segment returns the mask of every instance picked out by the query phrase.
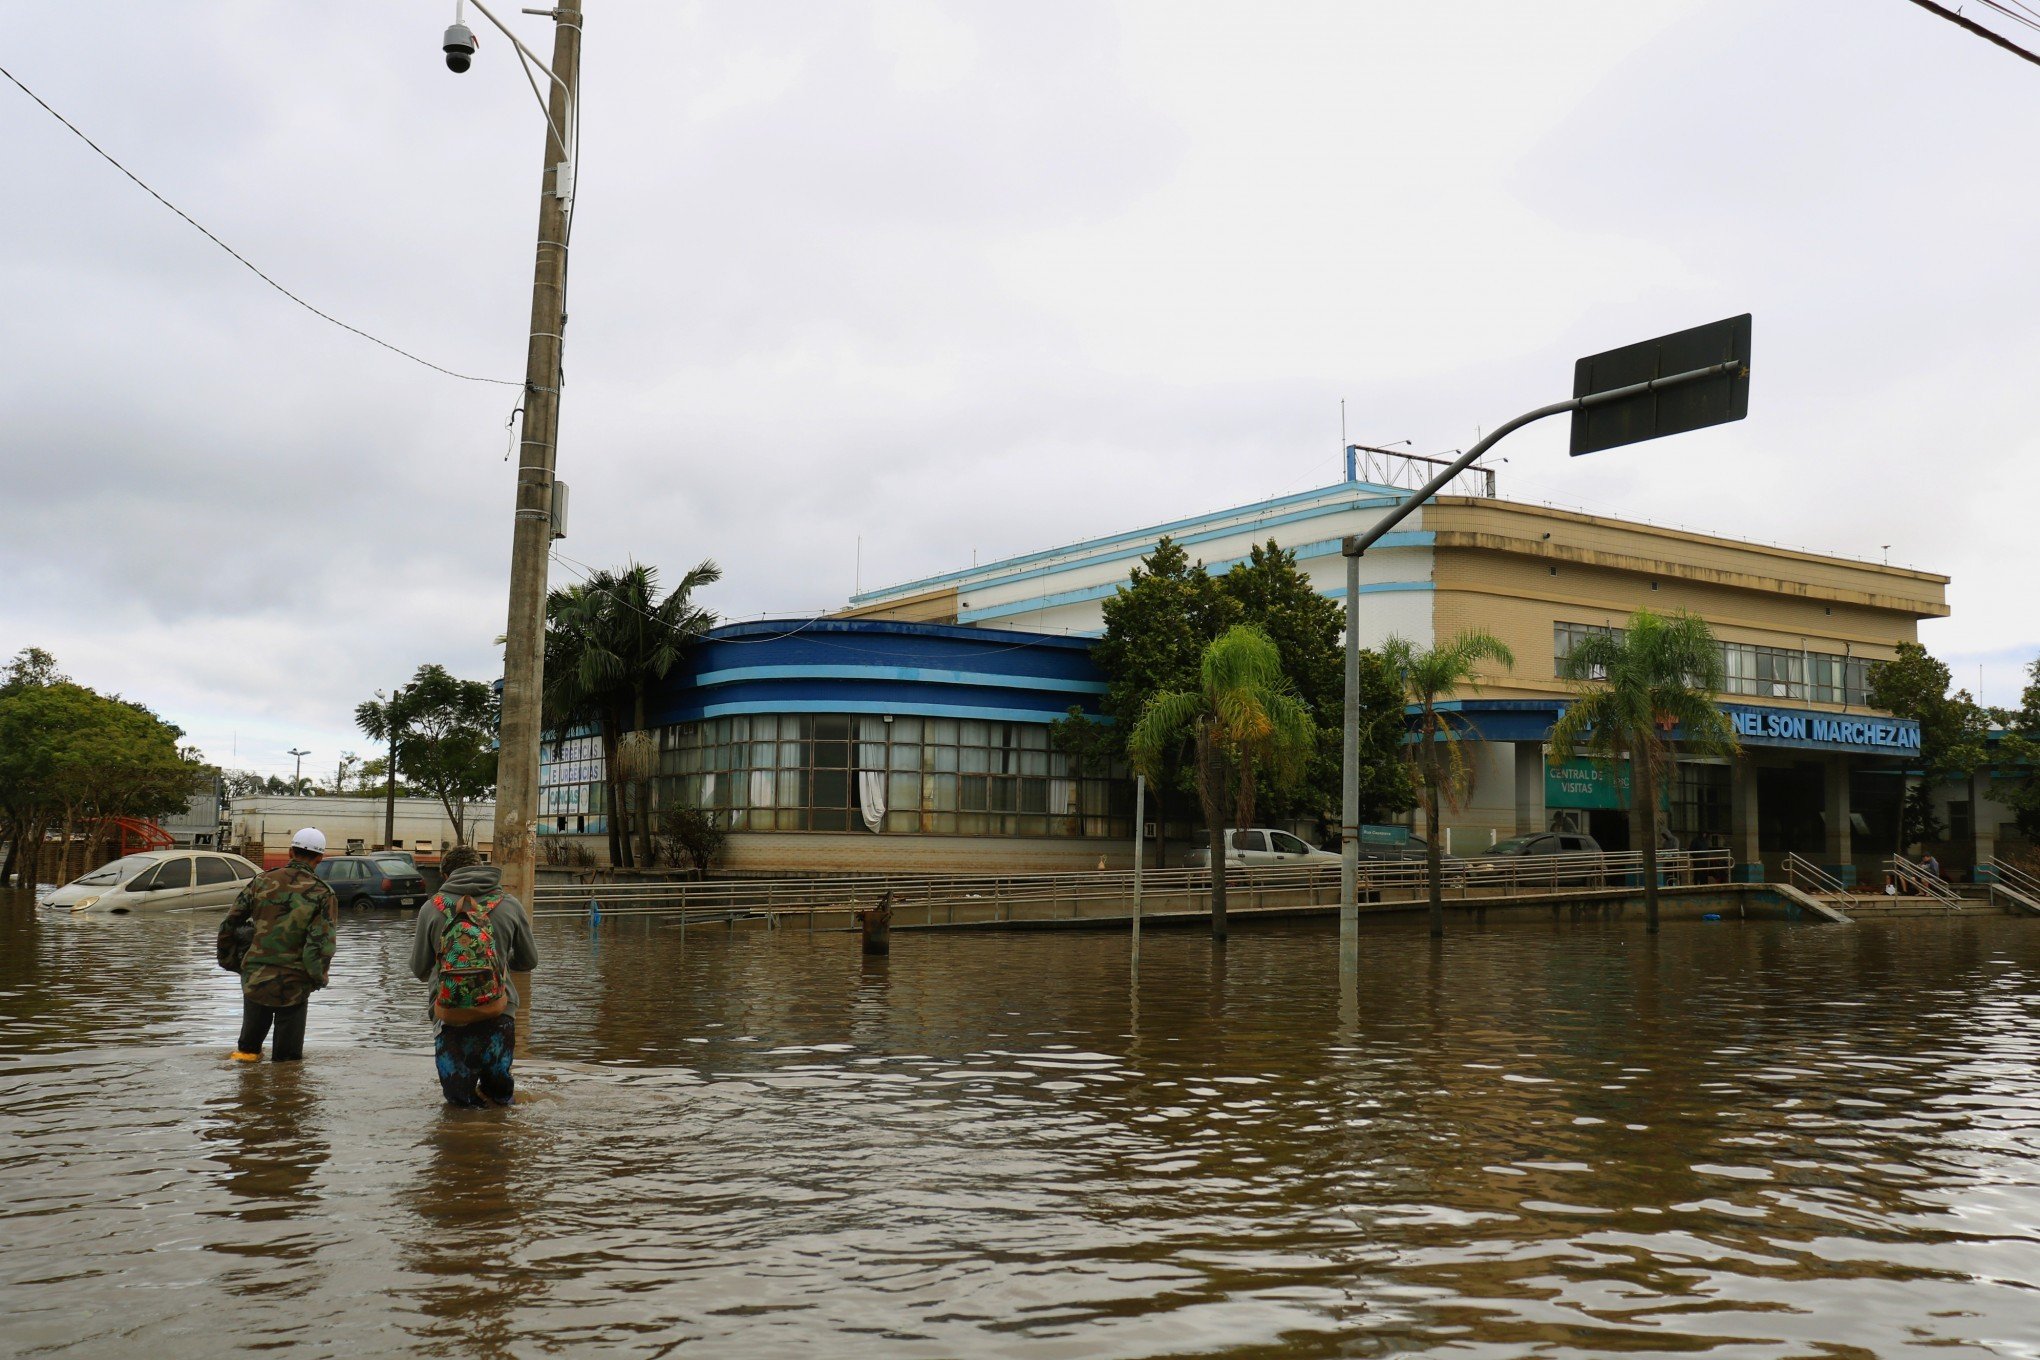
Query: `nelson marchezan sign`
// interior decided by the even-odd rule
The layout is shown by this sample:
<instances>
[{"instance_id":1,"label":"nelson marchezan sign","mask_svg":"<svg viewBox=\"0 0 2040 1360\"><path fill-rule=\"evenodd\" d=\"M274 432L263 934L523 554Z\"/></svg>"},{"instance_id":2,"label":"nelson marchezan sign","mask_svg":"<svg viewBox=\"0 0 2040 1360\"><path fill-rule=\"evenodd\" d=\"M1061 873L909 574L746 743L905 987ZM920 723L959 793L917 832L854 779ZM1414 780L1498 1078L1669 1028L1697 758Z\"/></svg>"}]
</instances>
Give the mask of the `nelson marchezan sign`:
<instances>
[{"instance_id":1,"label":"nelson marchezan sign","mask_svg":"<svg viewBox=\"0 0 2040 1360\"><path fill-rule=\"evenodd\" d=\"M1896 754L1917 754L1920 749L1920 734L1917 722L1908 719L1874 718L1783 710L1730 707L1726 710L1740 740L1757 743Z\"/></svg>"}]
</instances>

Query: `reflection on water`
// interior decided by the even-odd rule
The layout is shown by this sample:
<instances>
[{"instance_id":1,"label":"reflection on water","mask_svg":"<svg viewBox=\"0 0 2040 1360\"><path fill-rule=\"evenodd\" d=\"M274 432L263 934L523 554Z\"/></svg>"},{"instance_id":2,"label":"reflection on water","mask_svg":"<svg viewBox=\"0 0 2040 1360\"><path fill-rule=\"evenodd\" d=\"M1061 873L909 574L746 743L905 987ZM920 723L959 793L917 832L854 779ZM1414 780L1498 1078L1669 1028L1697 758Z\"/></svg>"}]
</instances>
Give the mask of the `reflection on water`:
<instances>
[{"instance_id":1,"label":"reflection on water","mask_svg":"<svg viewBox=\"0 0 2040 1360\"><path fill-rule=\"evenodd\" d=\"M650 921L540 922L541 1000L513 1112L441 1108L403 921L349 917L329 990L315 998L301 1067L225 1063L239 1016L233 980L213 967L209 920L52 920L18 899L0 905L0 1354L201 1356L268 1347L305 1355L598 1353L874 1356L1307 1356L1407 1354L2040 1355L2040 926L1995 916L1857 926L1679 925L1654 939L1619 924L1466 921L1435 945L1417 922L1370 922L1343 997L1337 936L1329 928L1242 928L1221 952L1199 935L1148 931L1136 977L1119 935L897 936L890 957L864 958L850 934L681 932Z\"/></svg>"}]
</instances>

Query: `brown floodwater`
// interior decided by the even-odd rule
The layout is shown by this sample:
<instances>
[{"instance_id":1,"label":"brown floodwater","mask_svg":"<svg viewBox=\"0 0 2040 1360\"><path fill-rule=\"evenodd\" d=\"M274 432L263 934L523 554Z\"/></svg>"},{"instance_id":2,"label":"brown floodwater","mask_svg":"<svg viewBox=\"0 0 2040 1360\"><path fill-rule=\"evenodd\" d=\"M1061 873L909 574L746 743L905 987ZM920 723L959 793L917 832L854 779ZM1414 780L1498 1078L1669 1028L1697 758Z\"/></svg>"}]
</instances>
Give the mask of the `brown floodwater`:
<instances>
[{"instance_id":1,"label":"brown floodwater","mask_svg":"<svg viewBox=\"0 0 2040 1360\"><path fill-rule=\"evenodd\" d=\"M1241 927L1223 950L1196 933L1149 932L1135 979L1124 935L896 933L890 958L864 959L848 933L680 931L653 920L540 921L539 1001L513 1111L451 1111L439 1103L405 920L346 919L331 988L315 998L302 1065L228 1064L239 1009L234 980L212 966L212 919L59 918L0 898L0 1354L185 1359L272 1349L295 1355L1017 1357L1690 1355L1730 1357L2040 1355L2040 923L1988 916L1840 927L1674 922L1655 940L1624 923L1457 920L1437 947L1415 917L1367 924L1357 993L1340 998L1337 933L1329 924Z\"/></svg>"}]
</instances>

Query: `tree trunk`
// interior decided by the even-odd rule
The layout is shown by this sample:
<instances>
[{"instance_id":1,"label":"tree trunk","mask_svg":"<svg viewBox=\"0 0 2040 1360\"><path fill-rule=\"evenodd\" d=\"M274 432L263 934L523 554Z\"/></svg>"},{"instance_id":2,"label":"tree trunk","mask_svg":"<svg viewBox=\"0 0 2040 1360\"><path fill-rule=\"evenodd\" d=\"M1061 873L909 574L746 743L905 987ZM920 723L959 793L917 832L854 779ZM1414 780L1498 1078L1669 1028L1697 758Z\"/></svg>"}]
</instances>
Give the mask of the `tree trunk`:
<instances>
[{"instance_id":1,"label":"tree trunk","mask_svg":"<svg viewBox=\"0 0 2040 1360\"><path fill-rule=\"evenodd\" d=\"M617 725L612 714L605 713L601 718L601 741L604 754L604 783L607 807L606 824L611 867L629 867L627 843L622 833L625 819L621 799L621 784L617 767Z\"/></svg>"},{"instance_id":2,"label":"tree trunk","mask_svg":"<svg viewBox=\"0 0 2040 1360\"><path fill-rule=\"evenodd\" d=\"M1659 931L1659 890L1657 864L1658 814L1654 766L1646 753L1631 750L1632 783L1636 798L1639 823L1641 827L1643 880L1647 933L1654 934Z\"/></svg>"},{"instance_id":3,"label":"tree trunk","mask_svg":"<svg viewBox=\"0 0 2040 1360\"><path fill-rule=\"evenodd\" d=\"M652 812L652 776L637 781L639 842L641 851L639 862L649 869L654 863ZM645 695L643 686L638 686L634 696L634 730L643 740L647 735L645 724Z\"/></svg>"},{"instance_id":4,"label":"tree trunk","mask_svg":"<svg viewBox=\"0 0 2040 1360\"><path fill-rule=\"evenodd\" d=\"M1197 780L1200 799L1207 821L1212 879L1211 902L1213 941L1224 942L1227 937L1227 863L1225 853L1225 802L1219 776L1217 755L1201 732L1197 740Z\"/></svg>"},{"instance_id":5,"label":"tree trunk","mask_svg":"<svg viewBox=\"0 0 2040 1360\"><path fill-rule=\"evenodd\" d=\"M1429 932L1434 939L1444 936L1442 878L1442 828L1440 824L1440 775L1437 764L1435 717L1429 700L1425 704L1423 733L1427 844L1426 849Z\"/></svg>"},{"instance_id":6,"label":"tree trunk","mask_svg":"<svg viewBox=\"0 0 2040 1360\"><path fill-rule=\"evenodd\" d=\"M8 888L11 884L23 834L20 823L10 822L7 829L8 847L4 860L0 860L0 891Z\"/></svg>"}]
</instances>

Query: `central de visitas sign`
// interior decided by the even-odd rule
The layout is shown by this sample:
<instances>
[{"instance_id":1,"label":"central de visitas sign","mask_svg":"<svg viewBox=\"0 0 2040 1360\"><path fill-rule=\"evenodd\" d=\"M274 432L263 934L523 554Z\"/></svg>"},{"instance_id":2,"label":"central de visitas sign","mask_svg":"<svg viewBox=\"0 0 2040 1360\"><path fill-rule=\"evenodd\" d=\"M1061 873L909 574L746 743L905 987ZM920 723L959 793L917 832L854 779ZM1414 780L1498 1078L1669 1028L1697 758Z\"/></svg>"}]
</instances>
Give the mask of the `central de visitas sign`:
<instances>
[{"instance_id":1,"label":"central de visitas sign","mask_svg":"<svg viewBox=\"0 0 2040 1360\"><path fill-rule=\"evenodd\" d=\"M1909 719L1871 718L1789 710L1730 707L1725 708L1740 740L1751 743L1874 753L1916 754L1921 750L1918 722Z\"/></svg>"}]
</instances>

